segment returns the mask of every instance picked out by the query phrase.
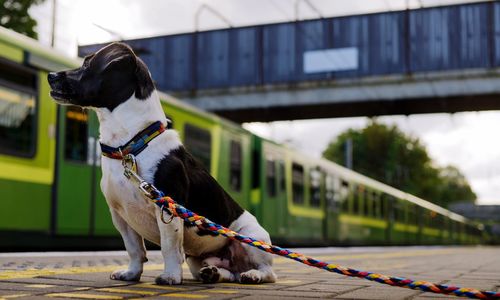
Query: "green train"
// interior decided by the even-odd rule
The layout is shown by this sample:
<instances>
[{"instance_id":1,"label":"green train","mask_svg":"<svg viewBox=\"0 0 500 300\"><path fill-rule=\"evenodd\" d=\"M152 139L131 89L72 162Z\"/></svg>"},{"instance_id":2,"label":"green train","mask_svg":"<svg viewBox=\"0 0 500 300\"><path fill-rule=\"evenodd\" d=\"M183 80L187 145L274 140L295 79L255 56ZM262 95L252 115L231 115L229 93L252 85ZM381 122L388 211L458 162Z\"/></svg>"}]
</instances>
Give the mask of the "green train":
<instances>
[{"instance_id":1,"label":"green train","mask_svg":"<svg viewBox=\"0 0 500 300\"><path fill-rule=\"evenodd\" d=\"M211 172L221 184L241 205L254 214L269 232L275 242L291 245L381 245L440 244L470 244L483 242L483 231L463 217L423 200L390 187L325 160L310 158L278 144L261 138L228 121L186 105L166 95L161 95L164 110L187 147ZM121 240L111 221L108 208L99 187L100 173L100 156L98 144L98 123L95 114L77 108L57 106L50 96L46 78L49 71L72 68L80 64L79 60L70 59L19 34L0 28L0 248L113 248L119 247Z\"/></svg>"}]
</instances>

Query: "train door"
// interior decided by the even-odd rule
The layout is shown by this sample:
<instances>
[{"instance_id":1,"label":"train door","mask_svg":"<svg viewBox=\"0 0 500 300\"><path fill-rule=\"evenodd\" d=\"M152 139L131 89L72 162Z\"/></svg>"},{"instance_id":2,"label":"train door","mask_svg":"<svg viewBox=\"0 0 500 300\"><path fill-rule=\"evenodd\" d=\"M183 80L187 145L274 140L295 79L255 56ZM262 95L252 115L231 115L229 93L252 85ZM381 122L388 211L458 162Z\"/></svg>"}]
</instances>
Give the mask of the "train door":
<instances>
[{"instance_id":1,"label":"train door","mask_svg":"<svg viewBox=\"0 0 500 300\"><path fill-rule=\"evenodd\" d=\"M93 227L95 195L98 188L96 184L96 159L97 131L95 118L95 114L76 107L64 106L58 106L58 132L56 174L55 195L53 203L53 232L58 235L87 235L92 233Z\"/></svg>"},{"instance_id":2,"label":"train door","mask_svg":"<svg viewBox=\"0 0 500 300\"><path fill-rule=\"evenodd\" d=\"M250 199L251 185L251 167L250 137L247 135L237 131L224 128L222 130L220 148L219 175L217 179L223 188L244 208L251 211Z\"/></svg>"},{"instance_id":3,"label":"train door","mask_svg":"<svg viewBox=\"0 0 500 300\"><path fill-rule=\"evenodd\" d=\"M275 149L272 149L265 144L261 165L262 174L261 181L261 197L260 214L262 218L262 225L270 234L274 238L283 238L287 233L287 209L286 205L287 201L286 196L286 174L284 154Z\"/></svg>"},{"instance_id":4,"label":"train door","mask_svg":"<svg viewBox=\"0 0 500 300\"><path fill-rule=\"evenodd\" d=\"M395 219L394 210L394 206L395 198L387 194L383 194L383 209L385 218L387 222L386 233L386 244L392 244L394 238L393 233Z\"/></svg>"},{"instance_id":5,"label":"train door","mask_svg":"<svg viewBox=\"0 0 500 300\"><path fill-rule=\"evenodd\" d=\"M329 243L338 241L339 231L339 215L341 207L341 197L340 184L339 180L330 174L326 173L324 177L324 192L326 216L324 220L324 230L326 239Z\"/></svg>"}]
</instances>

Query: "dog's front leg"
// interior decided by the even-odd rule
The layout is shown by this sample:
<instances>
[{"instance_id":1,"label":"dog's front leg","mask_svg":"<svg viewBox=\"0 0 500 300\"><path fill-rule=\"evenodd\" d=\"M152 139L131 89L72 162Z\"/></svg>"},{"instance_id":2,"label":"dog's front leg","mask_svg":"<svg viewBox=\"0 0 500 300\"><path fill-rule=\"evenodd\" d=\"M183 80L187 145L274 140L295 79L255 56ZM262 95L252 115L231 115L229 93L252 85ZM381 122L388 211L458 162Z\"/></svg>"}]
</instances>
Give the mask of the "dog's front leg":
<instances>
[{"instance_id":1,"label":"dog's front leg","mask_svg":"<svg viewBox=\"0 0 500 300\"><path fill-rule=\"evenodd\" d=\"M182 284L182 264L184 260L183 241L183 223L181 219L174 217L169 224L165 224L160 217L161 211L157 207L156 212L157 220L160 232L161 244L161 250L164 261L164 272L156 278L155 283L161 285L167 285ZM164 219L169 219L168 213L164 211Z\"/></svg>"},{"instance_id":2,"label":"dog's front leg","mask_svg":"<svg viewBox=\"0 0 500 300\"><path fill-rule=\"evenodd\" d=\"M129 266L127 270L117 270L110 275L110 278L115 280L132 281L139 281L143 271L143 263L147 261L146 255L146 251L143 238L127 224L125 220L115 211L111 208L111 214L113 223L122 236L125 246L130 258Z\"/></svg>"}]
</instances>

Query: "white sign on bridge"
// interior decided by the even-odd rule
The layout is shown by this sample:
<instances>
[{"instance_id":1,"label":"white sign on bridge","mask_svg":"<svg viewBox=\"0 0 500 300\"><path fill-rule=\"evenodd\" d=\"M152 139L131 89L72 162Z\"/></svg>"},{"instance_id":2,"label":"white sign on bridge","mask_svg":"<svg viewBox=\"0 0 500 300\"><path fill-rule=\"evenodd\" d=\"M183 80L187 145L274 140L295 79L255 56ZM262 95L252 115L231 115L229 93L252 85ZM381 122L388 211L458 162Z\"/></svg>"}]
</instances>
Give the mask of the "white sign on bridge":
<instances>
[{"instance_id":1,"label":"white sign on bridge","mask_svg":"<svg viewBox=\"0 0 500 300\"><path fill-rule=\"evenodd\" d=\"M339 71L354 70L358 68L358 48L354 47L349 47L347 48L325 49L321 50L307 51L303 53L303 69L304 73L311 73Z\"/></svg>"}]
</instances>

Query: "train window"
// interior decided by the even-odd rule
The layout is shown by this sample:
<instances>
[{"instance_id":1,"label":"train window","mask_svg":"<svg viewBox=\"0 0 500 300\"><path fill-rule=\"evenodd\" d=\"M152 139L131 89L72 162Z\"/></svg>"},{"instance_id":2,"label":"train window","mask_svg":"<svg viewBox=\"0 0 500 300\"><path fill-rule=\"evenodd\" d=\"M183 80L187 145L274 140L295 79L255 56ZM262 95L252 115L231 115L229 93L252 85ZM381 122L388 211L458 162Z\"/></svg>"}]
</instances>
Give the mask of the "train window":
<instances>
[{"instance_id":1,"label":"train window","mask_svg":"<svg viewBox=\"0 0 500 300\"><path fill-rule=\"evenodd\" d=\"M400 217L399 203L400 202L395 199L391 199L391 203L393 216L392 220L395 220L393 221L398 222Z\"/></svg>"},{"instance_id":2,"label":"train window","mask_svg":"<svg viewBox=\"0 0 500 300\"><path fill-rule=\"evenodd\" d=\"M372 216L375 218L379 218L381 217L380 210L380 203L379 194L378 194L375 192L374 191L371 195L372 207L371 206Z\"/></svg>"},{"instance_id":3,"label":"train window","mask_svg":"<svg viewBox=\"0 0 500 300\"><path fill-rule=\"evenodd\" d=\"M436 219L436 228L441 229L443 229L445 224L445 221L444 216L439 214Z\"/></svg>"},{"instance_id":4,"label":"train window","mask_svg":"<svg viewBox=\"0 0 500 300\"><path fill-rule=\"evenodd\" d=\"M256 189L260 187L261 185L261 153L257 149L253 149L252 152L252 180L251 185L252 189Z\"/></svg>"},{"instance_id":5,"label":"train window","mask_svg":"<svg viewBox=\"0 0 500 300\"><path fill-rule=\"evenodd\" d=\"M385 203L386 207L386 217L391 221L395 221L397 216L397 211L396 207L397 203L396 199L394 197L390 195L386 195Z\"/></svg>"},{"instance_id":6,"label":"train window","mask_svg":"<svg viewBox=\"0 0 500 300\"><path fill-rule=\"evenodd\" d=\"M335 203L336 199L335 198L335 194L334 179L331 175L327 175L325 179L325 188L326 190L325 197L327 205L331 208L335 208Z\"/></svg>"},{"instance_id":7,"label":"train window","mask_svg":"<svg viewBox=\"0 0 500 300\"><path fill-rule=\"evenodd\" d=\"M383 193L383 194L380 195L381 213L381 217L382 219L386 219L387 215L388 207L387 199L387 195Z\"/></svg>"},{"instance_id":8,"label":"train window","mask_svg":"<svg viewBox=\"0 0 500 300\"><path fill-rule=\"evenodd\" d=\"M230 184L233 190L237 191L241 191L242 181L242 152L241 143L233 140L231 140L230 145Z\"/></svg>"},{"instance_id":9,"label":"train window","mask_svg":"<svg viewBox=\"0 0 500 300\"><path fill-rule=\"evenodd\" d=\"M65 138L64 155L65 159L73 161L83 162L87 162L88 146L88 122L87 124L88 117L87 113L80 108L71 106L67 108L65 118Z\"/></svg>"},{"instance_id":10,"label":"train window","mask_svg":"<svg viewBox=\"0 0 500 300\"><path fill-rule=\"evenodd\" d=\"M188 151L196 158L210 171L211 155L211 135L209 131L192 125L187 123L184 128L185 139L184 140L184 144Z\"/></svg>"},{"instance_id":11,"label":"train window","mask_svg":"<svg viewBox=\"0 0 500 300\"><path fill-rule=\"evenodd\" d=\"M360 186L358 186L354 188L355 192L354 194L353 209L353 213L356 214L360 214L361 209L360 204L362 200L362 187Z\"/></svg>"},{"instance_id":12,"label":"train window","mask_svg":"<svg viewBox=\"0 0 500 300\"><path fill-rule=\"evenodd\" d=\"M340 190L341 196L341 204L342 212L346 212L345 213L349 212L349 195L350 193L349 182L342 180L341 183L341 192Z\"/></svg>"},{"instance_id":13,"label":"train window","mask_svg":"<svg viewBox=\"0 0 500 300\"><path fill-rule=\"evenodd\" d=\"M437 228L437 218L438 214L434 211L429 211L429 216L428 221L429 227L433 228Z\"/></svg>"},{"instance_id":14,"label":"train window","mask_svg":"<svg viewBox=\"0 0 500 300\"><path fill-rule=\"evenodd\" d=\"M36 139L36 123L35 118L37 106L36 93L37 88L36 81L36 74L30 69L0 61L0 153L26 157L33 157L35 153Z\"/></svg>"},{"instance_id":15,"label":"train window","mask_svg":"<svg viewBox=\"0 0 500 300\"><path fill-rule=\"evenodd\" d=\"M395 213L394 220L398 222L405 222L405 217L406 219L405 212L405 204L402 202L398 200L396 200L394 206L394 211Z\"/></svg>"},{"instance_id":16,"label":"train window","mask_svg":"<svg viewBox=\"0 0 500 300\"><path fill-rule=\"evenodd\" d=\"M439 219L440 215L438 214L436 214L435 217L434 217L430 220L432 220L432 227L435 228L439 228Z\"/></svg>"},{"instance_id":17,"label":"train window","mask_svg":"<svg viewBox=\"0 0 500 300\"><path fill-rule=\"evenodd\" d=\"M310 172L309 176L310 182L310 205L314 207L319 207L321 203L321 172L317 169L311 169Z\"/></svg>"},{"instance_id":18,"label":"train window","mask_svg":"<svg viewBox=\"0 0 500 300\"><path fill-rule=\"evenodd\" d=\"M419 207L414 204L409 204L408 208L408 223L412 225L416 225L417 223L417 218Z\"/></svg>"},{"instance_id":19,"label":"train window","mask_svg":"<svg viewBox=\"0 0 500 300\"><path fill-rule=\"evenodd\" d=\"M286 176L285 165L283 161L279 161L278 164L279 171L280 177L280 184L279 182L280 191L281 193L285 192L286 188Z\"/></svg>"},{"instance_id":20,"label":"train window","mask_svg":"<svg viewBox=\"0 0 500 300\"><path fill-rule=\"evenodd\" d=\"M364 198L363 205L364 203L364 210L363 208L364 215L369 216L370 216L371 210L371 205L372 201L371 194L368 190L365 190L363 194Z\"/></svg>"},{"instance_id":21,"label":"train window","mask_svg":"<svg viewBox=\"0 0 500 300\"><path fill-rule=\"evenodd\" d=\"M273 197L277 196L276 181L276 165L274 161L270 159L266 160L266 184L267 192L268 196Z\"/></svg>"},{"instance_id":22,"label":"train window","mask_svg":"<svg viewBox=\"0 0 500 300\"><path fill-rule=\"evenodd\" d=\"M431 227L431 211L430 211L426 209L424 213L423 214L423 223L425 227Z\"/></svg>"},{"instance_id":23,"label":"train window","mask_svg":"<svg viewBox=\"0 0 500 300\"><path fill-rule=\"evenodd\" d=\"M292 180L293 198L293 202L297 204L303 204L304 202L304 170L303 166L296 163L293 163L292 168Z\"/></svg>"}]
</instances>

